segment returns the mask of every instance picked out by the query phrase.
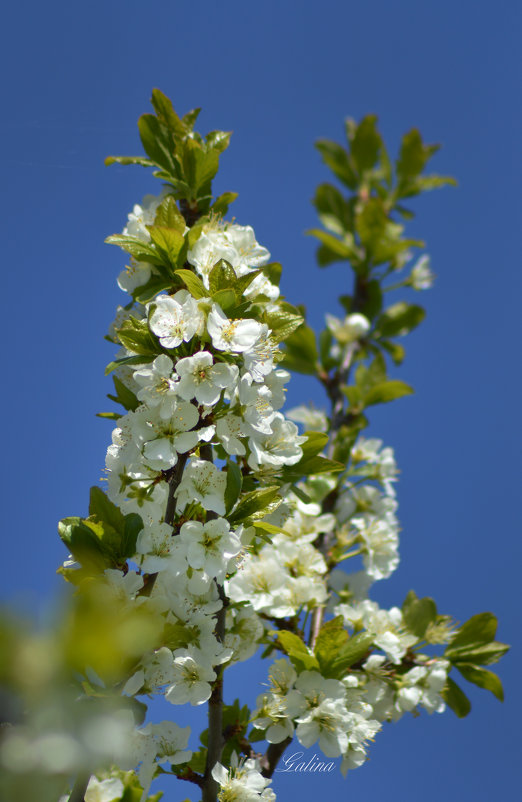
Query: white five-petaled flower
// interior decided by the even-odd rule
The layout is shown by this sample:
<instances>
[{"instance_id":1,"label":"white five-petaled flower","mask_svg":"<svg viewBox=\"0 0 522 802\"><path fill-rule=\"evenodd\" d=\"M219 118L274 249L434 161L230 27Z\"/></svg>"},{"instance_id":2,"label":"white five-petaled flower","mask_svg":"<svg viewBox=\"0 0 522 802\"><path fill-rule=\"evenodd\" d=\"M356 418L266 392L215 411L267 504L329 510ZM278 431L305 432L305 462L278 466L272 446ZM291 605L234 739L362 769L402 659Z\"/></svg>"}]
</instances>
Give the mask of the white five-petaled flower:
<instances>
[{"instance_id":1,"label":"white five-petaled flower","mask_svg":"<svg viewBox=\"0 0 522 802\"><path fill-rule=\"evenodd\" d=\"M318 705L296 720L298 724L296 734L301 744L307 748L318 740L320 748L327 757L336 757L341 755L348 747L349 742L345 724L347 713L343 700L326 698Z\"/></svg>"},{"instance_id":2,"label":"white five-petaled flower","mask_svg":"<svg viewBox=\"0 0 522 802\"><path fill-rule=\"evenodd\" d=\"M211 694L211 682L216 679L216 675L212 668L208 666L204 655L194 648L180 649L175 652L173 667L174 684L168 689L165 696L166 700L174 704L184 704L188 702L193 705L199 705L208 700Z\"/></svg>"},{"instance_id":3,"label":"white five-petaled flower","mask_svg":"<svg viewBox=\"0 0 522 802\"><path fill-rule=\"evenodd\" d=\"M201 328L203 317L196 301L186 290L181 290L172 297L160 294L153 302L156 306L149 322L151 330L159 337L161 345L166 348L177 348L183 341L188 342Z\"/></svg>"},{"instance_id":4,"label":"white five-petaled flower","mask_svg":"<svg viewBox=\"0 0 522 802\"><path fill-rule=\"evenodd\" d=\"M248 464L255 471L262 466L279 467L283 465L294 465L301 459L303 452L300 446L307 438L299 435L297 426L292 421L287 421L281 413L277 412L271 422L272 433L267 436L258 435L251 437L249 443L252 452L248 459Z\"/></svg>"},{"instance_id":5,"label":"white five-petaled flower","mask_svg":"<svg viewBox=\"0 0 522 802\"><path fill-rule=\"evenodd\" d=\"M244 437L248 433L243 420L240 416L229 413L218 419L216 426L216 432L218 437L224 448L229 455L237 455L244 456L247 452L244 444L240 438Z\"/></svg>"},{"instance_id":6,"label":"white five-petaled flower","mask_svg":"<svg viewBox=\"0 0 522 802\"><path fill-rule=\"evenodd\" d=\"M117 281L119 288L127 293L132 294L135 289L147 283L152 273L151 265L145 262L142 262L131 259L130 263L119 275Z\"/></svg>"},{"instance_id":7,"label":"white five-petaled flower","mask_svg":"<svg viewBox=\"0 0 522 802\"><path fill-rule=\"evenodd\" d=\"M199 404L214 405L218 400L223 389L232 387L236 382L238 374L237 366L224 363L213 364L213 356L207 351L200 351L190 357L180 359L176 364L176 372L181 377L177 390L178 394L187 401L195 397Z\"/></svg>"},{"instance_id":8,"label":"white five-petaled flower","mask_svg":"<svg viewBox=\"0 0 522 802\"><path fill-rule=\"evenodd\" d=\"M244 362L247 370L257 382L262 382L267 375L272 372L274 365L274 356L278 350L276 344L270 339L271 331L266 324L262 324L259 336L253 346L244 352Z\"/></svg>"},{"instance_id":9,"label":"white five-petaled flower","mask_svg":"<svg viewBox=\"0 0 522 802\"><path fill-rule=\"evenodd\" d=\"M206 573L220 581L224 580L228 560L240 553L242 545L238 537L230 530L230 526L227 520L219 517L204 524L197 521L189 521L183 524L180 531L180 539L187 547L187 560L190 566L196 569L203 569Z\"/></svg>"},{"instance_id":10,"label":"white five-petaled flower","mask_svg":"<svg viewBox=\"0 0 522 802\"><path fill-rule=\"evenodd\" d=\"M160 416L166 419L171 415L176 404L176 397L177 377L173 375L173 362L166 354L160 354L153 362L151 366L137 370L133 374L134 379L141 389L137 393L138 399L151 407L159 407Z\"/></svg>"},{"instance_id":11,"label":"white five-petaled flower","mask_svg":"<svg viewBox=\"0 0 522 802\"><path fill-rule=\"evenodd\" d=\"M135 204L132 211L128 216L128 222L123 230L123 234L137 237L145 241L150 241L150 234L146 226L153 225L157 210L163 200L166 193L162 192L158 197L151 194L145 196L140 204Z\"/></svg>"},{"instance_id":12,"label":"white five-petaled flower","mask_svg":"<svg viewBox=\"0 0 522 802\"><path fill-rule=\"evenodd\" d=\"M195 447L199 441L199 434L195 431L190 431L199 422L199 413L194 405L184 401L179 401L168 419L163 419L156 408L149 409L145 408L137 412L132 422L136 433L143 443L142 450L144 460L152 468L156 470L164 470L176 464L178 453L184 453Z\"/></svg>"},{"instance_id":13,"label":"white five-petaled flower","mask_svg":"<svg viewBox=\"0 0 522 802\"><path fill-rule=\"evenodd\" d=\"M250 350L263 334L262 325L253 319L229 319L224 313L218 304L213 304L207 320L207 328L212 340L213 346L218 350L239 353Z\"/></svg>"},{"instance_id":14,"label":"white five-petaled flower","mask_svg":"<svg viewBox=\"0 0 522 802\"><path fill-rule=\"evenodd\" d=\"M219 515L225 515L224 495L226 486L226 474L218 469L213 463L203 460L194 460L185 469L182 480L175 493L177 500L177 508L179 512L183 511L188 503L195 501L200 503L204 509L215 512Z\"/></svg>"},{"instance_id":15,"label":"white five-petaled flower","mask_svg":"<svg viewBox=\"0 0 522 802\"><path fill-rule=\"evenodd\" d=\"M212 776L219 785L221 789L218 795L219 802L257 802L261 799L265 802L274 802L276 797L273 791L267 787L272 781L263 777L255 760L249 759L238 764L237 757L234 752L231 768L228 770L219 762L215 764L212 770Z\"/></svg>"}]
</instances>

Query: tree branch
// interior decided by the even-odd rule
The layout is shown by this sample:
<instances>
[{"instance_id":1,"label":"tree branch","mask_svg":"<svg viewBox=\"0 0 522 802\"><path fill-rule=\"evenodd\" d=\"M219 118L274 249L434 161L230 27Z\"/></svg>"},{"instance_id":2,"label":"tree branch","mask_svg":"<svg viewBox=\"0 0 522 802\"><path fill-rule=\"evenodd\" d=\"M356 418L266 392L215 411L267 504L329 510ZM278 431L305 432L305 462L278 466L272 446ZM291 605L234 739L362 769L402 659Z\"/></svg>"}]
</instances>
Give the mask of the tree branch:
<instances>
[{"instance_id":1,"label":"tree branch","mask_svg":"<svg viewBox=\"0 0 522 802\"><path fill-rule=\"evenodd\" d=\"M270 744L264 756L261 761L263 767L261 773L264 777L271 778L276 768L279 761L287 747L292 743L293 739L292 737L288 737L280 743L274 744Z\"/></svg>"},{"instance_id":2,"label":"tree branch","mask_svg":"<svg viewBox=\"0 0 522 802\"><path fill-rule=\"evenodd\" d=\"M225 741L223 730L223 685L224 665L219 665L216 669L216 679L213 684L211 695L208 702L208 739L206 764L202 787L202 802L216 802L219 789L219 785L213 778L211 773L216 763L220 761ZM224 642L226 626L226 611L229 601L225 594L223 586L216 581L218 591L222 606L216 615L215 635L219 642ZM200 458L213 463L212 446L208 443L200 446ZM207 513L207 520L218 518L217 514L211 511Z\"/></svg>"}]
</instances>

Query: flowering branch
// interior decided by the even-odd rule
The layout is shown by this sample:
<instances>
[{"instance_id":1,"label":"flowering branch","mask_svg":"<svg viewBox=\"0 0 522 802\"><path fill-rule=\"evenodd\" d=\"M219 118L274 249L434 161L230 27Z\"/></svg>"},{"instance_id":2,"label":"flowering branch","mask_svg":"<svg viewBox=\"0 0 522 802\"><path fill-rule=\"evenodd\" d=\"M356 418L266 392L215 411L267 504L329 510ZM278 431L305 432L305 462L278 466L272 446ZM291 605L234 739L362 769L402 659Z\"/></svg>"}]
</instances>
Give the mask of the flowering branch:
<instances>
[{"instance_id":1,"label":"flowering branch","mask_svg":"<svg viewBox=\"0 0 522 802\"><path fill-rule=\"evenodd\" d=\"M342 772L365 763L367 744L383 725L421 707L441 713L447 703L461 716L468 712L466 696L448 675L451 668L502 698L500 680L483 666L498 660L508 647L493 640L497 619L485 612L456 630L450 617L439 614L434 601L409 592L401 608L382 609L368 596L372 583L389 577L399 562L395 488L397 470L392 450L361 436L369 407L413 393L406 383L389 377L387 360L400 365L405 351L396 340L420 324L425 310L404 300L386 307L384 280L407 265L418 242L403 237L404 199L449 181L422 173L435 148L424 144L415 130L406 135L394 170L372 116L347 124L348 149L324 140L318 146L324 159L351 194L346 199L335 185L321 184L314 201L324 228L310 232L319 239L319 265L345 259L354 271L353 295L340 297L345 319L327 315L327 328L318 336L304 323L302 311L280 298L280 267L256 240L253 228L222 220L236 194L212 195L212 182L231 134L214 130L204 137L194 130L197 109L179 118L167 97L153 90L154 115L141 116L138 126L147 157L110 157L107 161L152 166L165 185L161 194L135 206L122 233L107 238L126 252L130 263L117 280L130 299L119 311L109 336L120 350L106 370L114 375L115 400L125 412L104 415L117 421L107 453L107 493L92 487L88 518L64 518L59 533L72 555L61 570L85 600L94 586L105 616L117 609L121 618L109 624L111 661L86 651L75 666L86 695L108 697L112 688L121 709L126 750L119 763L137 772L92 776L88 786L117 800L133 787L145 802L152 781L166 762L178 777L202 787L203 802L224 798L275 799L268 785L282 754L295 736L305 748L317 743L327 757L342 757ZM269 687L252 710L224 700L223 679L226 666L250 658L263 643L265 656L280 655L269 667ZM190 730L168 721L143 724L144 697L162 693L170 704L208 705L208 729L197 752L188 749ZM302 407L282 413L288 370L317 376L330 400L330 415ZM433 280L424 255L397 288L425 289ZM88 782L78 779L70 798L74 802L84 799ZM119 631L139 633L135 643L119 645ZM446 646L443 655L422 654L425 644ZM265 755L255 752L251 744L264 738L268 743ZM104 755L88 765L104 765ZM293 420L306 426L302 435Z\"/></svg>"}]
</instances>

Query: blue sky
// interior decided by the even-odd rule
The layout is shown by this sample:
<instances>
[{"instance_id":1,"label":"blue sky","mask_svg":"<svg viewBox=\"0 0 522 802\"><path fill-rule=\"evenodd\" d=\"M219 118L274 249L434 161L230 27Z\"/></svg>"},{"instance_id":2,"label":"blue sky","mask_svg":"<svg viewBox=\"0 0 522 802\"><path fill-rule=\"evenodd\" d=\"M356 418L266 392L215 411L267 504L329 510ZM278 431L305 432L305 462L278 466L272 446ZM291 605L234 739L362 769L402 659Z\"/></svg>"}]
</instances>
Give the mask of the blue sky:
<instances>
[{"instance_id":1,"label":"blue sky","mask_svg":"<svg viewBox=\"0 0 522 802\"><path fill-rule=\"evenodd\" d=\"M316 222L311 200L316 184L329 178L312 143L321 136L341 140L344 117L376 113L392 152L404 130L417 125L427 141L443 143L433 169L457 176L460 185L419 199L410 233L427 241L438 283L420 299L429 310L425 324L408 339L406 364L395 374L415 386L416 395L373 413L371 433L395 448L402 474L398 489L402 528L401 567L376 593L382 605L400 603L410 588L436 599L440 610L462 621L477 611L492 610L500 617L499 639L513 643L518 639L521 550L517 514L520 379L515 352L520 300L518 214L520 115L517 54L521 31L521 9L513 0L502 3L396 0L244 3L95 0L89 4L21 2L4 13L4 41L0 53L3 80L1 139L5 353L9 362L2 394L5 557L2 596L32 608L45 605L59 586L53 571L65 555L55 531L58 518L87 512L88 487L100 478L111 426L94 415L110 406L103 370L112 353L103 337L121 295L114 281L124 262L119 250L103 245L104 237L121 229L133 204L154 188L154 181L142 168L103 167L105 154L141 152L135 120L146 110L153 85L170 95L179 113L202 105L200 128L235 131L214 188L240 192L232 211L240 223L253 225L259 240L284 267L282 286L290 302L306 304L311 325L321 326L325 312L339 313L336 296L349 290L345 268L338 264L321 273L314 265L315 244L302 233ZM314 800L319 794L346 799L436 800L441 797L486 802L516 796L518 659L517 646L498 668L508 697L503 707L487 692L470 689L473 713L461 722L450 712L387 726L370 750L371 762L342 780L341 775L280 775L280 799ZM292 382L289 403L323 399L310 378L298 377ZM166 790L165 802L184 799L191 790L173 785ZM252 704L257 690L248 690L246 672L234 678ZM257 667L252 674L261 683L265 668Z\"/></svg>"}]
</instances>

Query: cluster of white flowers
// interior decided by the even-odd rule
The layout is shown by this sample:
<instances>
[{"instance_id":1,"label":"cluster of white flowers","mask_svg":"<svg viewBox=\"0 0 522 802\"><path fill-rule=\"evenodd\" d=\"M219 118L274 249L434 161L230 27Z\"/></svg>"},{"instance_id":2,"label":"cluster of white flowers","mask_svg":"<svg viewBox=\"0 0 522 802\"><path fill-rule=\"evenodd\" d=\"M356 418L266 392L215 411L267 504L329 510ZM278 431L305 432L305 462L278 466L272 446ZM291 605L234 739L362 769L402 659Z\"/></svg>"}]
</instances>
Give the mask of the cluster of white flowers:
<instances>
[{"instance_id":1,"label":"cluster of white flowers","mask_svg":"<svg viewBox=\"0 0 522 802\"><path fill-rule=\"evenodd\" d=\"M262 776L258 762L254 759L248 759L244 761L239 761L233 752L231 763L231 768L227 770L221 763L217 762L212 771L212 777L220 786L218 797L219 802L256 802L261 799L267 802L275 802L276 794L268 786L272 781Z\"/></svg>"},{"instance_id":2,"label":"cluster of white flowers","mask_svg":"<svg viewBox=\"0 0 522 802\"><path fill-rule=\"evenodd\" d=\"M328 757L344 756L341 768L343 772L364 762L366 754L365 745L381 728L380 723L372 717L373 713L372 706L366 701L364 692L358 688L358 679L355 674L347 675L343 681L325 678L317 671L302 671L298 676L292 665L285 659L275 660L270 670L269 677L271 685L269 692L257 697L258 708L254 714L254 727L266 730L265 737L271 743L278 743L295 734L300 743L307 749L317 742L323 753Z\"/></svg>"},{"instance_id":3,"label":"cluster of white flowers","mask_svg":"<svg viewBox=\"0 0 522 802\"><path fill-rule=\"evenodd\" d=\"M385 610L367 596L373 582L388 577L398 565L398 538L397 503L393 485L398 475L392 448L382 448L382 441L360 437L351 450L351 468L340 485L334 477L311 477L299 487L317 501L307 504L295 499L285 501L288 514L280 535L273 537L273 546L265 546L248 562L244 573L238 572L229 582L229 595L240 600L250 600L255 609L274 618L291 615L304 608L312 596L302 600L290 591L299 574L291 563L285 573L285 549L288 543L297 545L302 556L295 565L312 564L323 577L327 570L318 541L328 533L335 548L342 546L349 556L362 555L363 570L352 571L336 569L328 577L329 588L314 600L335 616L339 616L350 633L367 632L372 638L372 647L380 651L346 670L346 675L339 680L325 678L315 670L298 673L287 659L276 660L269 672L270 690L258 697L258 708L254 714L254 726L263 730L269 743L278 743L294 734L305 748L317 742L326 757L342 756L341 768L343 772L362 765L366 758L366 743L380 730L382 722L395 720L421 706L430 712L442 712L446 706L440 694L446 683L449 664L446 660L417 654L411 651L420 639L407 629L401 609L395 607ZM300 422L316 421L319 431L326 427L326 417L319 411L301 407L289 413ZM321 515L320 501L335 490L335 512ZM307 561L307 548L316 554L313 563ZM410 660L411 668L404 672L404 658ZM286 604L289 597L294 599L294 606ZM280 508L273 518L283 514Z\"/></svg>"},{"instance_id":4,"label":"cluster of white flowers","mask_svg":"<svg viewBox=\"0 0 522 802\"><path fill-rule=\"evenodd\" d=\"M143 522L133 559L138 571L106 571L107 581L131 603L151 606L165 617L166 629L176 633L176 644L164 646L145 657L128 680L123 691L130 695L162 692L170 703L200 705L208 700L219 664L248 659L254 652L265 629L257 613L266 612L281 616L292 614L305 603L326 601L325 560L310 542L321 529L321 521L300 539L291 528L259 551L253 527L231 526L226 518L227 467L208 459L209 447L221 462L236 461L262 486L285 467L299 463L305 439L281 412L289 373L277 367L278 349L268 326L252 318L230 318L211 297L209 279L213 267L222 259L231 265L238 279L256 271L251 283L245 282L244 303L255 299L269 310L276 307L280 290L259 269L268 263L270 253L256 242L252 227L212 223L203 227L199 237L188 252L188 261L209 291L209 297L195 298L187 288L170 295L158 294L146 305L134 303L120 309L110 334L118 343L118 330L128 319L147 326L164 351L151 361L118 367L115 375L136 397L134 408L118 419L106 457L108 496L125 514L138 513ZM141 206L135 206L123 233L147 242L161 198L146 197ZM156 739L149 727L138 731L140 780L146 788L150 783ZM131 294L153 276L154 266L131 260L131 266L119 276L119 286ZM221 641L215 636L215 616L222 606L217 583L225 584L230 599L225 640ZM261 578L256 581L256 592L245 591L254 575L265 572L275 592L264 604L259 602ZM165 521L170 488L177 469L172 516ZM150 592L141 593L146 573L155 575ZM117 358L137 356L130 348L122 347ZM230 782L234 787L239 781L238 768ZM261 798L275 798L272 792L265 791ZM294 516L301 514L294 503Z\"/></svg>"},{"instance_id":5,"label":"cluster of white flowers","mask_svg":"<svg viewBox=\"0 0 522 802\"><path fill-rule=\"evenodd\" d=\"M410 671L395 673L417 639L408 632L399 609L382 610L366 596L372 582L388 577L398 565L398 529L394 484L398 474L393 452L378 440L359 438L351 452L351 468L340 484L335 477L311 477L293 490L289 484L279 489L284 501L255 526L229 523L238 493L230 500L231 466L246 479L247 490L283 483L282 473L301 460L306 439L292 420L315 432L328 432L328 419L321 410L299 407L282 415L289 372L278 367L279 350L268 324L250 317L234 317L229 304L216 289L216 270L243 288L239 308L247 311L252 301L268 315L279 310L279 289L263 270L270 256L249 227L213 221L202 226L196 239L191 233L186 259L194 272L193 286L154 295L150 301L119 307L110 337L121 346L116 376L134 401L115 427L106 458L108 496L125 514L138 513L143 523L129 571L107 570L104 575L116 598L138 606L148 606L165 620L166 644L143 657L127 680L123 692L128 695L162 693L170 703L199 705L209 700L220 665L250 658L272 620L298 617L320 607L341 618L347 631L367 631L382 654L368 655L340 679L325 678L316 670L297 671L287 659L276 660L270 672L271 690L261 695L252 721L272 744L294 735L305 748L317 743L327 757L342 757L342 772L364 763L367 743L382 728L380 724L420 705L431 711L444 709L440 694L449 666L440 660L412 662ZM129 767L138 765L145 798L158 762L186 763L189 729L165 722L134 730ZM211 773L220 786L219 800L276 799L253 760L231 766L229 771L218 763ZM341 320L327 315L332 355L341 358L370 332L370 322L358 312ZM123 235L150 244L149 229L164 198L148 196L131 214ZM133 297L155 274L156 266L134 260L118 278L119 286ZM352 573L334 571L327 586L331 548L340 549L333 561L361 554L364 570ZM157 356L141 359L124 334L130 327L156 342ZM228 605L224 638L216 636L216 614L223 608L223 592ZM88 794L102 799L115 788L93 779ZM323 514L322 500L334 490L335 503ZM263 540L262 527L272 536Z\"/></svg>"},{"instance_id":6,"label":"cluster of white flowers","mask_svg":"<svg viewBox=\"0 0 522 802\"><path fill-rule=\"evenodd\" d=\"M309 605L323 604L327 597L327 589L324 577L328 569L322 553L313 545L319 534L331 530L334 524L334 515L321 515L320 505L314 503L306 504L290 494L285 503L267 520L278 525L282 530L273 536L271 544L263 545L256 553L252 552L245 557L240 568L227 584L227 593L232 600L238 602L250 602L255 611L277 619L292 616Z\"/></svg>"}]
</instances>

